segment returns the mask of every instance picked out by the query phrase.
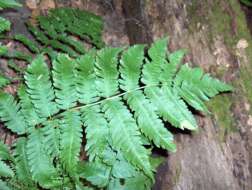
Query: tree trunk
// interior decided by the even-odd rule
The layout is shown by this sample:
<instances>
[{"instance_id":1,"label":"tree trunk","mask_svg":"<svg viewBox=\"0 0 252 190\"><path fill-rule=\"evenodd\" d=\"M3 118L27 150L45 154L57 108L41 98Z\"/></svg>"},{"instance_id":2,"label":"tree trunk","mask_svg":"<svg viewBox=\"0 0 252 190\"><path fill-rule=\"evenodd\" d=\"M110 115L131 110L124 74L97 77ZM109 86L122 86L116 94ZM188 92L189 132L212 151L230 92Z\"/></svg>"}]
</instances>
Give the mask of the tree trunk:
<instances>
[{"instance_id":1,"label":"tree trunk","mask_svg":"<svg viewBox=\"0 0 252 190\"><path fill-rule=\"evenodd\" d=\"M250 76L252 69L252 39L245 17L238 0L207 0L203 1L191 0L85 0L73 1L57 0L55 6L72 6L92 11L104 17L105 24L104 39L108 45L117 46L139 43L149 43L154 39L166 36L170 37L169 49L173 50L185 48L189 51L185 61L193 65L197 65L213 75L233 85L235 89L232 93L220 95L208 103L209 107L213 114L205 116L197 115L200 130L196 133L190 134L176 134L177 152L169 155L164 164L160 166L157 172L156 183L154 189L161 190L252 190L252 117L251 113L252 93L252 80Z\"/></svg>"}]
</instances>

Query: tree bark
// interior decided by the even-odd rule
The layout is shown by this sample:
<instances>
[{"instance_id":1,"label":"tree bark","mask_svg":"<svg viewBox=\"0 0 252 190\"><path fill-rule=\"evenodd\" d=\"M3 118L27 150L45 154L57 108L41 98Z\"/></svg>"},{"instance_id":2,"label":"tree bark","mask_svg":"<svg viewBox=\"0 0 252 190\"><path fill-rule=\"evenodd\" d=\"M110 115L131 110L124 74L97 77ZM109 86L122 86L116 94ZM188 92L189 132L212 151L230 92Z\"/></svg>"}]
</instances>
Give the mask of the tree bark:
<instances>
[{"instance_id":1,"label":"tree bark","mask_svg":"<svg viewBox=\"0 0 252 190\"><path fill-rule=\"evenodd\" d=\"M107 44L113 46L119 46L137 43L149 43L154 39L169 35L170 39L169 47L171 51L185 47L188 51L185 61L195 66L199 66L216 77L233 85L235 89L232 93L220 95L209 102L208 106L213 114L205 116L196 113L200 129L197 133L189 134L176 134L177 152L168 156L164 164L160 166L157 172L156 182L154 189L161 190L252 190L252 117L251 113L252 93L252 78L250 77L252 69L252 39L245 17L238 0L207 0L203 1L189 0L95 0L68 1L62 0L56 0L56 6L73 6L92 11L102 16L105 22L104 39Z\"/></svg>"}]
</instances>

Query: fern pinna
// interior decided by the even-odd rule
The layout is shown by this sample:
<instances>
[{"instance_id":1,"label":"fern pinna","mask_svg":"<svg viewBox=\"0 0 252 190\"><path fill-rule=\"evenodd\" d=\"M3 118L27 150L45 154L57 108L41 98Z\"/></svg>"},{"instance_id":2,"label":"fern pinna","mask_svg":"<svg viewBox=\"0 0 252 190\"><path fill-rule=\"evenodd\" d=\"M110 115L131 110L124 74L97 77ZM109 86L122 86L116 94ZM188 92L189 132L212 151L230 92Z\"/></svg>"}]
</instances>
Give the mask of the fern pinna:
<instances>
[{"instance_id":1,"label":"fern pinna","mask_svg":"<svg viewBox=\"0 0 252 190\"><path fill-rule=\"evenodd\" d=\"M197 123L188 107L192 107L201 112L209 112L203 102L220 92L232 90L231 86L225 84L203 72L200 68L191 68L186 64L181 64L185 52L181 50L171 53L167 53L167 38L154 42L145 55L145 45L135 45L126 49L106 47L98 51L91 51L76 59L71 58L65 54L59 54L52 64L50 69L41 54L29 65L25 74L25 84L20 87L17 100L12 96L3 92L0 93L0 116L7 128L20 136L13 147L13 156L4 144L0 145L1 157L0 168L1 184L7 189L14 187L18 189L36 189L40 188L51 189L107 189L111 190L126 189L150 189L154 181L153 173L158 164L159 160L151 155L151 147L155 146L172 152L176 151L172 133L168 131L171 126L182 129L197 130ZM84 161L79 158L82 147L84 141L88 161ZM168 129L163 122L168 121L171 125Z\"/></svg>"},{"instance_id":2,"label":"fern pinna","mask_svg":"<svg viewBox=\"0 0 252 190\"><path fill-rule=\"evenodd\" d=\"M51 9L46 16L41 15L35 18L34 22L28 22L26 23L28 31L34 36L34 41L22 34L18 34L7 38L18 42L28 49L29 53L22 52L17 50L12 50L7 47L0 44L0 57L3 58L12 60L22 60L27 62L31 61L33 56L41 53L47 54L51 59L55 59L57 52L65 53L72 57L77 57L84 54L89 47L101 48L104 47L104 43L102 39L103 21L101 17L86 11L78 9L60 7L62 8ZM11 25L9 21L1 17L0 18L0 33L9 30ZM6 2L14 6L14 1L6 0L0 0L0 9L2 4L4 4L6 8ZM17 70L12 64L8 64L12 69Z\"/></svg>"}]
</instances>

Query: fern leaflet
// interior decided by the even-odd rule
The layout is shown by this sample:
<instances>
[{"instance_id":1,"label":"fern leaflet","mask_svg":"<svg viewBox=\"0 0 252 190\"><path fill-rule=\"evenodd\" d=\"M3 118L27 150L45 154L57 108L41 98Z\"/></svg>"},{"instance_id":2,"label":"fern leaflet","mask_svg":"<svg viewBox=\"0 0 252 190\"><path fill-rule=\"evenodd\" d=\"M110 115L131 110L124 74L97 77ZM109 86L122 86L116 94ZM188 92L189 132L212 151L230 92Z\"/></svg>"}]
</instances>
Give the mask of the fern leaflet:
<instances>
[{"instance_id":1,"label":"fern leaflet","mask_svg":"<svg viewBox=\"0 0 252 190\"><path fill-rule=\"evenodd\" d=\"M60 159L62 160L64 168L72 177L76 173L77 165L80 151L82 135L82 126L80 117L78 112L74 112L66 111L68 112L64 113L63 118L60 123L61 138L60 141Z\"/></svg>"},{"instance_id":2,"label":"fern leaflet","mask_svg":"<svg viewBox=\"0 0 252 190\"><path fill-rule=\"evenodd\" d=\"M13 96L2 92L0 92L0 116L1 120L5 122L8 129L18 134L23 134L25 133L27 129L27 125L26 124L25 119L22 114L20 110L20 105L16 103Z\"/></svg>"}]
</instances>

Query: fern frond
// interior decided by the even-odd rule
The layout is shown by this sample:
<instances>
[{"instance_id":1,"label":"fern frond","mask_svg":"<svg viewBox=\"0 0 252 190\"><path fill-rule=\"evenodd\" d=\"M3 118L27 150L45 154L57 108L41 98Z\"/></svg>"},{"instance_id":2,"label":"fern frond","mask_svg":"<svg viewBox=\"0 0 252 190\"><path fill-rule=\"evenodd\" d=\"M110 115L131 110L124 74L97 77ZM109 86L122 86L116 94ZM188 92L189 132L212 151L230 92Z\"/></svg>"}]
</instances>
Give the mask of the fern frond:
<instances>
[{"instance_id":1,"label":"fern frond","mask_svg":"<svg viewBox=\"0 0 252 190\"><path fill-rule=\"evenodd\" d=\"M18 92L19 100L18 104L11 95L0 92L0 117L11 130L23 136L17 140L14 151L14 158L11 157L7 147L0 143L1 171L8 185L22 189L40 188L47 189L87 189L86 185L96 188L139 190L149 190L154 181L153 175L160 160L151 158L151 149L153 145L172 151L176 150L172 134L165 128L164 120L176 128L193 130L197 129L197 123L186 103L199 110L207 111L207 107L203 103L220 92L231 90L231 87L211 77L198 68L193 69L181 64L185 51L181 50L171 53L167 53L167 38L157 41L149 48L147 57L144 52L145 45L137 45L130 47L126 50L122 48L105 48L98 51L93 50L75 60L67 55L55 53L56 47L66 49L61 43L78 55L71 41L62 38L72 34L69 30L75 28L74 33L82 37L83 32L79 21L72 21L72 17L82 17L79 12L66 10L48 14L49 18L40 18L41 25L35 28L44 35L37 33L38 37L49 41L41 42L44 46L39 50L51 55L52 61L52 70L45 62L42 55L38 56L29 66L25 75L26 86L21 86ZM86 138L85 150L90 162L80 161L80 153L82 146L82 123L85 128ZM10 160L14 165L17 175L10 179L14 174L6 164ZM8 50L0 45L0 50L4 54L8 54ZM57 23L57 14L61 20ZM28 139L23 135L28 132ZM48 26L48 32L44 34ZM78 44L79 49L82 44Z\"/></svg>"},{"instance_id":2,"label":"fern frond","mask_svg":"<svg viewBox=\"0 0 252 190\"><path fill-rule=\"evenodd\" d=\"M123 49L120 48L105 48L99 51L98 50L97 56L95 72L97 77L96 84L97 88L100 93L100 96L105 97L109 97L116 94L118 91L118 81L117 81L119 74L117 67L118 58L117 57L118 53Z\"/></svg>"},{"instance_id":3,"label":"fern frond","mask_svg":"<svg viewBox=\"0 0 252 190\"><path fill-rule=\"evenodd\" d=\"M8 8L21 7L22 5L16 1L14 0L0 0L0 10L4 8Z\"/></svg>"},{"instance_id":4,"label":"fern frond","mask_svg":"<svg viewBox=\"0 0 252 190\"><path fill-rule=\"evenodd\" d=\"M102 104L103 111L105 115L109 122L110 134L111 132L112 145L116 150L121 151L126 159L132 164L145 172L148 176L152 178L152 173L148 155L149 155L149 151L145 149L141 142L140 133L135 122L127 108L122 103L119 98L107 101Z\"/></svg>"},{"instance_id":5,"label":"fern frond","mask_svg":"<svg viewBox=\"0 0 252 190\"><path fill-rule=\"evenodd\" d=\"M27 151L26 147L27 143L27 139L25 137L22 137L18 138L14 145L14 153L13 153L15 161L15 170L17 175L16 175L19 181L26 185L31 186L29 185L33 186L34 184L34 182L32 180L32 176L30 170L30 168L28 162Z\"/></svg>"},{"instance_id":6,"label":"fern frond","mask_svg":"<svg viewBox=\"0 0 252 190\"><path fill-rule=\"evenodd\" d=\"M111 168L107 166L101 162L97 161L94 162L84 163L79 164L78 168L80 177L85 179L90 182L94 185L100 187L104 187L108 184L110 175Z\"/></svg>"},{"instance_id":7,"label":"fern frond","mask_svg":"<svg viewBox=\"0 0 252 190\"><path fill-rule=\"evenodd\" d=\"M83 10L68 8L60 8L56 9L50 10L48 17L46 18L46 22L50 22L51 26L53 26L54 30L59 33L68 33L73 35L78 36L82 39L87 40L85 39L89 38L93 44L99 48L103 46L102 37L103 21L102 23L101 17L98 16ZM45 19L40 17L39 21L41 26L43 25L47 26L42 22L45 22Z\"/></svg>"},{"instance_id":8,"label":"fern frond","mask_svg":"<svg viewBox=\"0 0 252 190\"><path fill-rule=\"evenodd\" d=\"M158 40L152 44L152 45L148 51L148 54L151 60L149 61L147 58L146 61L147 63L143 66L142 75L141 81L145 84L148 85L154 85L159 83L160 82L160 78L162 71L162 69L164 65L167 61L166 60L166 56L167 48L168 38L165 38Z\"/></svg>"},{"instance_id":9,"label":"fern frond","mask_svg":"<svg viewBox=\"0 0 252 190\"><path fill-rule=\"evenodd\" d=\"M210 98L216 95L220 92L223 92L232 90L231 86L221 82L217 79L212 78L209 74L204 74L203 70L200 68L191 68L187 65L183 65L174 80L174 84L175 88L180 88L179 92L180 94L187 103L199 111L208 112L206 107L204 106L202 101L206 101Z\"/></svg>"},{"instance_id":10,"label":"fern frond","mask_svg":"<svg viewBox=\"0 0 252 190\"><path fill-rule=\"evenodd\" d=\"M0 117L2 121L4 121L8 129L9 129L13 132L19 134L23 134L25 133L27 129L27 125L21 111L20 110L20 105L16 103L13 96L2 92L0 92Z\"/></svg>"},{"instance_id":11,"label":"fern frond","mask_svg":"<svg viewBox=\"0 0 252 190\"><path fill-rule=\"evenodd\" d=\"M30 62L32 60L32 56L21 51L15 50L9 51L7 50L6 52L2 52L1 54L1 58L2 57L10 59L14 59L21 60L28 62Z\"/></svg>"},{"instance_id":12,"label":"fern frond","mask_svg":"<svg viewBox=\"0 0 252 190\"><path fill-rule=\"evenodd\" d=\"M34 180L39 183L42 187L47 188L56 187L61 184L57 171L54 167L52 162L49 156L46 152L45 148L43 144L43 134L41 130L42 129L33 129L30 134L28 139L27 146L27 152L28 162L32 176L33 180Z\"/></svg>"},{"instance_id":13,"label":"fern frond","mask_svg":"<svg viewBox=\"0 0 252 190\"><path fill-rule=\"evenodd\" d=\"M108 186L108 190L120 189L127 190L137 189L138 190L151 190L152 183L149 178L144 175L140 173L139 172L136 176L124 179L124 184L121 183L120 179L116 178L112 178Z\"/></svg>"},{"instance_id":14,"label":"fern frond","mask_svg":"<svg viewBox=\"0 0 252 190\"><path fill-rule=\"evenodd\" d=\"M32 25L32 24L28 22L29 23L26 23L27 28L31 33L41 44L45 45L49 45L50 41L48 37L40 30L36 27Z\"/></svg>"},{"instance_id":15,"label":"fern frond","mask_svg":"<svg viewBox=\"0 0 252 190\"><path fill-rule=\"evenodd\" d=\"M9 186L7 182L3 181L0 179L0 184L1 190L13 190L13 188Z\"/></svg>"},{"instance_id":16,"label":"fern frond","mask_svg":"<svg viewBox=\"0 0 252 190\"><path fill-rule=\"evenodd\" d=\"M96 106L92 106L82 109L82 118L85 128L86 137L87 141L85 146L85 150L86 150L89 157L89 161L93 161L96 157L96 156L101 157L101 156L105 150L105 149L108 145L108 139L109 133L108 124L104 117L101 113L101 109L99 105L94 105Z\"/></svg>"},{"instance_id":17,"label":"fern frond","mask_svg":"<svg viewBox=\"0 0 252 190\"><path fill-rule=\"evenodd\" d=\"M14 172L12 170L4 161L0 160L0 176L3 177L13 177L14 176Z\"/></svg>"},{"instance_id":18,"label":"fern frond","mask_svg":"<svg viewBox=\"0 0 252 190\"><path fill-rule=\"evenodd\" d=\"M76 71L77 69L76 76L77 87L78 97L78 102L86 104L94 102L98 100L98 96L99 94L96 88L95 81L96 83L96 78L94 70L94 66L95 62L94 52L90 52L80 57L76 62Z\"/></svg>"},{"instance_id":19,"label":"fern frond","mask_svg":"<svg viewBox=\"0 0 252 190\"><path fill-rule=\"evenodd\" d=\"M131 109L135 112L134 114L136 118L140 129L148 138L154 142L157 147L161 147L172 151L176 151L176 146L172 143L173 139L172 134L168 130L164 128L162 121L157 116L155 107L150 102L141 91L135 91L124 96L127 102ZM123 53L120 63L121 63L120 71L122 79L120 80L120 84L121 89L125 90L126 92L132 90L139 88L139 81L141 70L141 65L143 64L144 54L144 46L138 46L133 46Z\"/></svg>"},{"instance_id":20,"label":"fern frond","mask_svg":"<svg viewBox=\"0 0 252 190\"><path fill-rule=\"evenodd\" d=\"M46 153L53 159L56 157L59 157L60 151L60 135L59 120L53 119L55 120L50 120L42 123L46 127L44 127L41 129L43 133L44 139L43 137L43 142Z\"/></svg>"},{"instance_id":21,"label":"fern frond","mask_svg":"<svg viewBox=\"0 0 252 190\"><path fill-rule=\"evenodd\" d=\"M67 109L76 105L77 97L75 75L74 71L75 67L75 61L70 59L67 55L63 54L58 54L57 59L53 61L53 72L52 70L53 76L53 84L56 89L55 91L56 99L55 101L57 102L59 108L62 109Z\"/></svg>"},{"instance_id":22,"label":"fern frond","mask_svg":"<svg viewBox=\"0 0 252 190\"><path fill-rule=\"evenodd\" d=\"M43 16L41 15L37 17L37 21L39 22L39 27L44 30L47 35L48 36L53 39L56 39L58 35L57 30L56 32L55 26L51 23L50 19L52 18L49 16Z\"/></svg>"},{"instance_id":23,"label":"fern frond","mask_svg":"<svg viewBox=\"0 0 252 190\"><path fill-rule=\"evenodd\" d=\"M68 111L63 114L63 118L60 122L61 137L60 142L60 158L63 164L64 168L70 175L70 176L74 176L75 173L77 168L77 164L79 156L81 146L82 138L82 130L81 119L79 115L79 112L74 112Z\"/></svg>"},{"instance_id":24,"label":"fern frond","mask_svg":"<svg viewBox=\"0 0 252 190\"><path fill-rule=\"evenodd\" d=\"M42 55L39 55L36 59L31 62L33 63L29 65L25 74L25 81L28 87L27 92L28 92L35 107L40 117L45 118L54 114L58 111L57 107L55 102L53 101L55 97L51 82L48 68L44 60Z\"/></svg>"},{"instance_id":25,"label":"fern frond","mask_svg":"<svg viewBox=\"0 0 252 190\"><path fill-rule=\"evenodd\" d=\"M26 89L25 85L21 85L18 90L18 95L20 100L20 104L22 109L21 111L25 118L27 123L30 125L28 126L34 126L38 124L43 121L34 110L35 108L33 104L31 99L30 98L28 93L27 92L27 87Z\"/></svg>"},{"instance_id":26,"label":"fern frond","mask_svg":"<svg viewBox=\"0 0 252 190\"><path fill-rule=\"evenodd\" d=\"M35 53L39 53L40 49L39 51L38 45L39 44L37 44L28 38L24 35L20 34L16 34L14 37L15 40L20 42L26 46L29 50Z\"/></svg>"},{"instance_id":27,"label":"fern frond","mask_svg":"<svg viewBox=\"0 0 252 190\"><path fill-rule=\"evenodd\" d=\"M136 170L130 163L126 161L124 157L123 157L121 152L117 152L117 154L115 155L117 159L114 162L112 166L112 170L111 172L112 176L119 179L123 179L136 176L137 175L137 171Z\"/></svg>"},{"instance_id":28,"label":"fern frond","mask_svg":"<svg viewBox=\"0 0 252 190\"><path fill-rule=\"evenodd\" d=\"M13 160L13 158L7 145L2 142L2 140L0 140L0 159L3 160Z\"/></svg>"},{"instance_id":29,"label":"fern frond","mask_svg":"<svg viewBox=\"0 0 252 190\"><path fill-rule=\"evenodd\" d=\"M65 44L57 40L50 40L49 43L50 46L57 50L63 51L62 52L67 54L72 57L78 57L78 55L72 48Z\"/></svg>"},{"instance_id":30,"label":"fern frond","mask_svg":"<svg viewBox=\"0 0 252 190\"><path fill-rule=\"evenodd\" d=\"M195 119L192 114L188 109L186 105L182 99L179 96L176 90L175 89L171 89L167 87L159 88L155 87L150 89L151 88L144 90L147 95L157 108L159 114L164 120L169 122L174 126L182 129L186 129L193 130L197 129L197 124Z\"/></svg>"},{"instance_id":31,"label":"fern frond","mask_svg":"<svg viewBox=\"0 0 252 190\"><path fill-rule=\"evenodd\" d=\"M10 83L10 80L6 78L6 77L1 74L0 75L0 88L2 88Z\"/></svg>"},{"instance_id":32,"label":"fern frond","mask_svg":"<svg viewBox=\"0 0 252 190\"><path fill-rule=\"evenodd\" d=\"M68 45L74 49L77 53L81 54L85 54L86 52L84 48L83 42L82 44L80 41L76 40L72 37L65 35L58 35L57 37L57 41L58 40Z\"/></svg>"},{"instance_id":33,"label":"fern frond","mask_svg":"<svg viewBox=\"0 0 252 190\"><path fill-rule=\"evenodd\" d=\"M141 73L141 67L143 63L144 57L144 46L142 45L136 45L131 47L126 51L123 54L120 61L120 75L122 79L118 81L120 82L120 88L125 91L128 91L133 90L139 88L139 80Z\"/></svg>"},{"instance_id":34,"label":"fern frond","mask_svg":"<svg viewBox=\"0 0 252 190\"><path fill-rule=\"evenodd\" d=\"M165 127L163 123L159 118L157 114L157 110L153 104L147 99L146 98L143 93L139 92L135 92L133 93L125 96L129 105L131 109L135 112L134 115L136 117L140 130L151 140L152 140L157 147L161 147L170 151L175 152L176 150L176 146L173 142L173 136Z\"/></svg>"},{"instance_id":35,"label":"fern frond","mask_svg":"<svg viewBox=\"0 0 252 190\"><path fill-rule=\"evenodd\" d=\"M171 86L175 76L182 62L182 60L186 52L185 50L179 50L174 52L173 52L168 55L168 57L169 63L164 64L163 67L162 73L160 75L160 81L162 84L163 85L167 86Z\"/></svg>"},{"instance_id":36,"label":"fern frond","mask_svg":"<svg viewBox=\"0 0 252 190\"><path fill-rule=\"evenodd\" d=\"M10 21L2 17L0 17L0 33L7 31L9 31L11 26L11 25Z\"/></svg>"}]
</instances>

